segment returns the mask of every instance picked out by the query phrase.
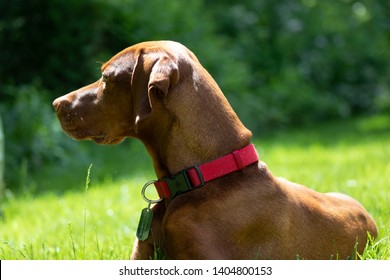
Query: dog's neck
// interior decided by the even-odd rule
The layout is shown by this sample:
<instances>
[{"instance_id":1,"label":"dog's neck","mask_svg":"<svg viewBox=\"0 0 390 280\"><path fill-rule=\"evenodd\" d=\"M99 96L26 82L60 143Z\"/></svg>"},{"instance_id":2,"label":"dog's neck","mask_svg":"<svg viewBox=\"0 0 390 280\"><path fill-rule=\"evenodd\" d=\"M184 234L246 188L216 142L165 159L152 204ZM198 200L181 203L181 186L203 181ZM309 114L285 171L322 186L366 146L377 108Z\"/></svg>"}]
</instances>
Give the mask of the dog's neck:
<instances>
[{"instance_id":1,"label":"dog's neck","mask_svg":"<svg viewBox=\"0 0 390 280\"><path fill-rule=\"evenodd\" d=\"M241 122L215 82L210 78L201 80L196 86L196 91L188 92L177 90L165 101L164 112L155 114L158 118L153 119L153 115L144 125L150 126L142 131L148 131L148 134L139 133L138 137L146 147L153 160L156 175L160 178L175 174L181 170L197 164L201 164L215 159L241 148L249 144L252 134Z\"/></svg>"}]
</instances>

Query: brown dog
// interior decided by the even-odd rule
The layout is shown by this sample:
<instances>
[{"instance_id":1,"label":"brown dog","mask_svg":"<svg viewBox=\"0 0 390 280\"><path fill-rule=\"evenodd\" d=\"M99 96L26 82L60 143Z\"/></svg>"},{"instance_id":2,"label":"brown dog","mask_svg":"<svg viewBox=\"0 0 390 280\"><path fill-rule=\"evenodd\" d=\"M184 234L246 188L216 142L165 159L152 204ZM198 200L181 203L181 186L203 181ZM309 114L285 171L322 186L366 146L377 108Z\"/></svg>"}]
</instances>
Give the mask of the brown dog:
<instances>
[{"instance_id":1,"label":"brown dog","mask_svg":"<svg viewBox=\"0 0 390 280\"><path fill-rule=\"evenodd\" d=\"M364 250L368 235L377 237L377 228L372 218L359 203L346 195L336 194L321 194L305 187L273 176L264 163L258 162L250 146L251 132L243 126L214 80L201 65L193 53L179 43L167 41L141 43L128 48L117 54L101 67L103 77L96 82L55 100L53 104L64 130L73 138L92 140L100 144L112 144L121 142L125 137L138 138L143 142L152 158L159 181L155 183L163 200L153 206L153 219L150 232L144 241L136 240L132 255L132 259L150 259L156 249L160 249L167 258L180 259L323 259L348 258L357 250L360 254ZM215 175L225 164L206 170L204 163L219 161L226 154L230 165L234 162L231 172ZM246 162L245 153L249 154L250 160ZM205 182L209 176L215 176ZM243 152L242 147L249 147Z\"/></svg>"}]
</instances>

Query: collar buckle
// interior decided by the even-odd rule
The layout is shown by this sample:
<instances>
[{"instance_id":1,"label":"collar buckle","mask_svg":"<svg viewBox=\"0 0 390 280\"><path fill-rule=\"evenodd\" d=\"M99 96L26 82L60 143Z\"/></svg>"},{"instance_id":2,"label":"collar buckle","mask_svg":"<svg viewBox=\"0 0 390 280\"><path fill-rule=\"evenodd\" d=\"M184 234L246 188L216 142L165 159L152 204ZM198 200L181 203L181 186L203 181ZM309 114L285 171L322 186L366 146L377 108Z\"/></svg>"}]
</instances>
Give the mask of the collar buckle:
<instances>
[{"instance_id":1,"label":"collar buckle","mask_svg":"<svg viewBox=\"0 0 390 280\"><path fill-rule=\"evenodd\" d=\"M179 172L173 176L168 177L164 178L164 179L168 186L172 196L174 197L179 194L204 186L205 183L204 178L200 169L198 165L197 165L190 167ZM188 174L189 169L190 170L195 170L198 178L199 178L200 184L196 185L194 185Z\"/></svg>"}]
</instances>

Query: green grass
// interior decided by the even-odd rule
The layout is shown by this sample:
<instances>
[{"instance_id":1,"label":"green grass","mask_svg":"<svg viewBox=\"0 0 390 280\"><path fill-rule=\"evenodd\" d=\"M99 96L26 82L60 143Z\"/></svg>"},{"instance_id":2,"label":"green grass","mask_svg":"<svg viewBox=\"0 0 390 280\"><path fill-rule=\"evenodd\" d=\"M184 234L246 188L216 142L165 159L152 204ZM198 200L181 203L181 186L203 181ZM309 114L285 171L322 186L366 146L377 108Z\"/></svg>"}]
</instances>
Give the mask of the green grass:
<instances>
[{"instance_id":1,"label":"green grass","mask_svg":"<svg viewBox=\"0 0 390 280\"><path fill-rule=\"evenodd\" d=\"M130 254L141 209L147 206L140 194L143 184L154 178L152 165L141 144L133 140L114 147L96 147L91 143L80 143L80 152L85 153L85 160L76 161L68 166L47 167L36 174L28 175L25 192L17 195L7 194L2 203L2 214L0 222L0 259L128 259ZM380 231L379 238L373 241L360 258L367 259L390 259L390 116L383 115L281 132L254 140L261 159L266 162L274 175L286 178L322 192L338 191L349 194L361 202L375 218ZM89 165L93 163L90 176L87 176Z\"/></svg>"}]
</instances>

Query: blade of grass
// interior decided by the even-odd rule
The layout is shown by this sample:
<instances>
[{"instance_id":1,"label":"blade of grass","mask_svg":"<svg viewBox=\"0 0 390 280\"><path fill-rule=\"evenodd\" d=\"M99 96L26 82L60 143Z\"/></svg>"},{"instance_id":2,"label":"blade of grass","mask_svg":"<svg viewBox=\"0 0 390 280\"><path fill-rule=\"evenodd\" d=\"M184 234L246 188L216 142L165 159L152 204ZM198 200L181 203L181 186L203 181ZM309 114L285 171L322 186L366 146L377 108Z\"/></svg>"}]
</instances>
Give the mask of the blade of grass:
<instances>
[{"instance_id":1,"label":"blade of grass","mask_svg":"<svg viewBox=\"0 0 390 280\"><path fill-rule=\"evenodd\" d=\"M86 235L87 217L87 208L88 204L87 197L87 192L91 181L90 177L91 173L91 169L93 165L92 163L91 163L88 169L87 174L85 185L85 197L84 210L84 214L83 233L83 237L84 241L83 248L83 259L85 259L86 255Z\"/></svg>"},{"instance_id":2,"label":"blade of grass","mask_svg":"<svg viewBox=\"0 0 390 280\"><path fill-rule=\"evenodd\" d=\"M72 254L73 252L72 259L75 260L76 258L76 250L74 241L73 237L72 226L70 222L68 224L68 231L71 239L72 249Z\"/></svg>"}]
</instances>

